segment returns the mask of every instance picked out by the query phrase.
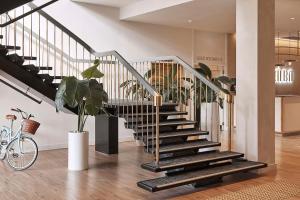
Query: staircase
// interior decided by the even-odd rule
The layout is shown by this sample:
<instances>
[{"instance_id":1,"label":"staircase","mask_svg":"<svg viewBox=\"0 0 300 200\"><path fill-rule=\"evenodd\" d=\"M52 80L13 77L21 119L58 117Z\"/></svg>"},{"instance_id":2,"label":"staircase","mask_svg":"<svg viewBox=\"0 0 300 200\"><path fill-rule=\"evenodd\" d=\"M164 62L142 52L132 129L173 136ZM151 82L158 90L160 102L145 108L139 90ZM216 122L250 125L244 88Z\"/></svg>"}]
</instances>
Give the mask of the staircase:
<instances>
[{"instance_id":1,"label":"staircase","mask_svg":"<svg viewBox=\"0 0 300 200\"><path fill-rule=\"evenodd\" d=\"M32 91L38 93L43 100L53 104L57 88L61 80L66 76L74 76L80 79L80 73L92 65L97 58L100 62L99 69L106 75L100 80L109 97L106 108L117 116L126 119L125 127L134 130L134 136L136 140L142 141L146 152L153 154L154 160L144 163L141 167L152 172L165 172L165 176L138 182L138 186L150 192L154 192L188 184L199 186L218 181L224 176L266 167L264 163L250 161L243 159L244 154L231 151L231 144L227 151L221 151L220 134L220 106L226 103L224 95L220 89L196 71L189 65L181 59L175 56L145 59L129 63L116 51L98 53L68 29L42 10L38 10L19 19L16 13L38 9L34 4L30 3L15 9L22 9L18 12L11 11L0 16L0 22L8 24L0 30L0 69L12 79L25 85ZM229 132L230 134L231 123L229 123Z\"/></svg>"},{"instance_id":2,"label":"staircase","mask_svg":"<svg viewBox=\"0 0 300 200\"><path fill-rule=\"evenodd\" d=\"M178 104L171 103L167 103L160 106L159 119L159 125L160 129L159 140L159 153L160 157L159 164L154 161L142 164L143 169L153 172L167 172L164 177L141 181L137 183L138 186L151 192L155 192L184 185L191 184L195 186L204 185L218 181L224 176L248 171L261 168L266 167L264 163L248 161L243 158L245 154L229 151L222 151L218 150L222 143L210 141L207 138L209 131L201 131L195 126L198 122L186 119L187 112L177 111ZM150 108L144 106L143 110L143 114L133 114L130 112L121 116L126 119L125 127L135 130L134 137L138 140L142 140L145 145L145 151L151 153L155 153L156 149L155 142L156 138L152 131L155 124L146 122L153 116ZM173 117L178 115L178 119Z\"/></svg>"}]
</instances>

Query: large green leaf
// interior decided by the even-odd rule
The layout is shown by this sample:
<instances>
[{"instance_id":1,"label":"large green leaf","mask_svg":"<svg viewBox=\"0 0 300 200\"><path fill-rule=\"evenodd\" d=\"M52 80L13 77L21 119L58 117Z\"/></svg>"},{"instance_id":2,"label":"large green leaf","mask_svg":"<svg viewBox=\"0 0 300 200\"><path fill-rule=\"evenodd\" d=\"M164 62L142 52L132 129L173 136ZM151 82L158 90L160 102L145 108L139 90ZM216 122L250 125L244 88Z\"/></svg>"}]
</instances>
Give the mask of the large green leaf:
<instances>
[{"instance_id":1,"label":"large green leaf","mask_svg":"<svg viewBox=\"0 0 300 200\"><path fill-rule=\"evenodd\" d=\"M96 61L95 59L94 65L91 67L82 72L81 74L84 79L100 78L101 78L105 75L103 73L99 71L98 67L100 63L101 62L97 59Z\"/></svg>"},{"instance_id":2,"label":"large green leaf","mask_svg":"<svg viewBox=\"0 0 300 200\"><path fill-rule=\"evenodd\" d=\"M103 89L103 85L102 84L97 82L95 79L90 79L88 85L88 91L85 97L85 108L86 114L90 115L94 115L92 116L99 114L100 111L102 107L102 103L105 102L107 102L108 99L107 94Z\"/></svg>"},{"instance_id":3,"label":"large green leaf","mask_svg":"<svg viewBox=\"0 0 300 200\"><path fill-rule=\"evenodd\" d=\"M212 79L212 73L209 67L206 65L202 63L199 63L199 68L194 69L209 79Z\"/></svg>"},{"instance_id":4,"label":"large green leaf","mask_svg":"<svg viewBox=\"0 0 300 200\"><path fill-rule=\"evenodd\" d=\"M73 76L71 77L65 77L62 81L57 91L55 100L57 111L62 110L65 104L72 108L76 108L84 99L84 98L87 94L88 90L88 80L79 80L75 77Z\"/></svg>"}]
</instances>

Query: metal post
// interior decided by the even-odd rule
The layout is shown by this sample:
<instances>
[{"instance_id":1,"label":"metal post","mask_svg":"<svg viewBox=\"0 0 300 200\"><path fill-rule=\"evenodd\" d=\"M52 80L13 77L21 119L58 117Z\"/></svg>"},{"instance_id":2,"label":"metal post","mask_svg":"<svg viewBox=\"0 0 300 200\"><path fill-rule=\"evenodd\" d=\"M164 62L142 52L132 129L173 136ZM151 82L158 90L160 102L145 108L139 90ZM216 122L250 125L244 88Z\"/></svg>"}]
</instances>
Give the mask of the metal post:
<instances>
[{"instance_id":1,"label":"metal post","mask_svg":"<svg viewBox=\"0 0 300 200\"><path fill-rule=\"evenodd\" d=\"M231 151L232 147L231 141L232 137L232 124L233 118L232 120L233 116L233 105L232 107L233 101L233 96L229 94L228 96L227 94L228 108L228 150Z\"/></svg>"},{"instance_id":2,"label":"metal post","mask_svg":"<svg viewBox=\"0 0 300 200\"><path fill-rule=\"evenodd\" d=\"M156 149L155 154L156 160L156 164L159 165L160 156L159 151L160 147L159 149L159 144L160 140L159 139L160 135L159 130L159 109L162 104L162 96L160 95L156 95L154 98L154 105L156 108L156 132L155 130L156 134Z\"/></svg>"}]
</instances>

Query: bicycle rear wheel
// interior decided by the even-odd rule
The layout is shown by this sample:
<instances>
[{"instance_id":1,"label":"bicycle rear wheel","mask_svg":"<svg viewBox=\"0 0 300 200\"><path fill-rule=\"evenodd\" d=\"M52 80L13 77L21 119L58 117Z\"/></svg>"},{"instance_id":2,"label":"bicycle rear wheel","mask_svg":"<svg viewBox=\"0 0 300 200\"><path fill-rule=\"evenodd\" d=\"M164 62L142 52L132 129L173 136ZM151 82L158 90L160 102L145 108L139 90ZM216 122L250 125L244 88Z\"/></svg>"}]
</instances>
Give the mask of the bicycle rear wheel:
<instances>
[{"instance_id":1,"label":"bicycle rear wheel","mask_svg":"<svg viewBox=\"0 0 300 200\"><path fill-rule=\"evenodd\" d=\"M10 142L8 145L6 152L7 161L10 167L18 171L24 170L32 166L36 160L38 155L38 148L36 143L32 138L25 136L21 136L20 140L17 138Z\"/></svg>"},{"instance_id":2,"label":"bicycle rear wheel","mask_svg":"<svg viewBox=\"0 0 300 200\"><path fill-rule=\"evenodd\" d=\"M6 155L6 148L8 141L8 133L6 129L2 129L0 133L0 160L4 160Z\"/></svg>"}]
</instances>

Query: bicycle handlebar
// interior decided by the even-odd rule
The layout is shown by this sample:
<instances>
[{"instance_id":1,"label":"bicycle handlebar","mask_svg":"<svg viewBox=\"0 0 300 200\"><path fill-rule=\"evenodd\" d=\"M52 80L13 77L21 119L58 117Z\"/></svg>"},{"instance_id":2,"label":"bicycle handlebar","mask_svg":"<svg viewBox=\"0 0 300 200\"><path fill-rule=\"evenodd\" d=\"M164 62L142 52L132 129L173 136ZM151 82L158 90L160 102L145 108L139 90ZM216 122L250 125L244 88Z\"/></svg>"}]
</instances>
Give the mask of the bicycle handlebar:
<instances>
[{"instance_id":1,"label":"bicycle handlebar","mask_svg":"<svg viewBox=\"0 0 300 200\"><path fill-rule=\"evenodd\" d=\"M23 119L29 119L35 117L31 114L28 115L28 113L18 108L11 108L11 112L12 111L20 113Z\"/></svg>"}]
</instances>

